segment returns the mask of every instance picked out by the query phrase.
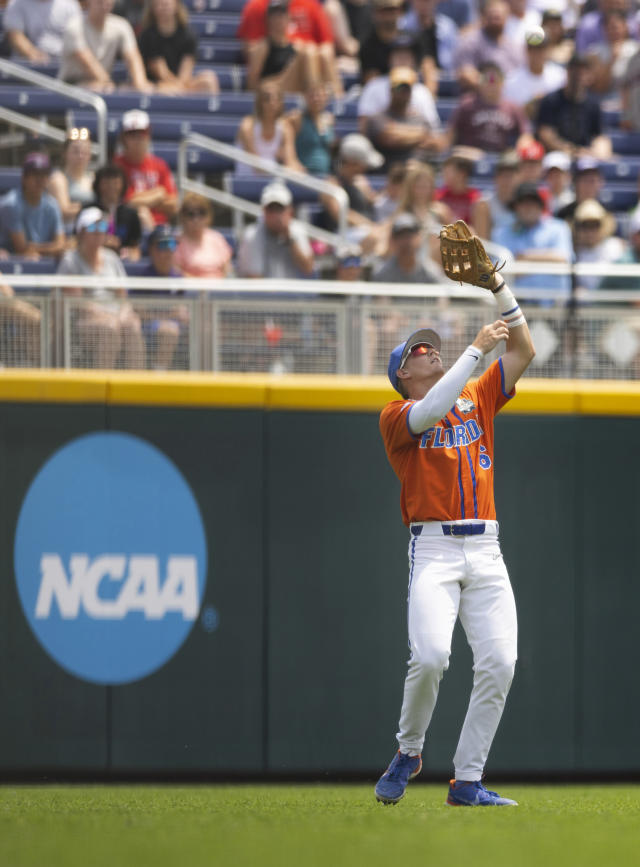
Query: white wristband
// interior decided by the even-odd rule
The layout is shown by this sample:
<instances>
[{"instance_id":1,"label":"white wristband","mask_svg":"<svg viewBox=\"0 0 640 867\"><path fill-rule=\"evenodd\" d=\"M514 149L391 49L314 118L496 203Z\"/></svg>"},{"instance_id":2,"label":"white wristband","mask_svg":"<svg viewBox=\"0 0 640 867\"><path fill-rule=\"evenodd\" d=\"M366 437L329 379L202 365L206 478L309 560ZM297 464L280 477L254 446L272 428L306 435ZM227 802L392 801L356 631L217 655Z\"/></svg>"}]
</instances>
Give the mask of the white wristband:
<instances>
[{"instance_id":1,"label":"white wristband","mask_svg":"<svg viewBox=\"0 0 640 867\"><path fill-rule=\"evenodd\" d=\"M503 281L500 289L494 293L498 306L500 316L506 323L509 329L525 324L526 320L512 292Z\"/></svg>"}]
</instances>

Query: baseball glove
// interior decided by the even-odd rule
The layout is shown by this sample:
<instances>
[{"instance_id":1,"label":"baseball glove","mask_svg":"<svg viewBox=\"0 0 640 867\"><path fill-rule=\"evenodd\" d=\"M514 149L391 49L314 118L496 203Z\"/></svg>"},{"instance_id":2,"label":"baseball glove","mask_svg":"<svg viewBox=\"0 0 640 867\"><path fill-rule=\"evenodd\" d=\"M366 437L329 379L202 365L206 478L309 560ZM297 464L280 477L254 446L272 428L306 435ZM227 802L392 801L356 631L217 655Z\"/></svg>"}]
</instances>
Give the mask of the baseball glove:
<instances>
[{"instance_id":1,"label":"baseball glove","mask_svg":"<svg viewBox=\"0 0 640 867\"><path fill-rule=\"evenodd\" d=\"M467 283L485 288L491 291L496 291L494 274L503 267L505 263L499 266L491 262L480 239L472 234L465 221L459 220L454 223L443 226L440 232L440 249L443 268L447 277L455 281Z\"/></svg>"}]
</instances>

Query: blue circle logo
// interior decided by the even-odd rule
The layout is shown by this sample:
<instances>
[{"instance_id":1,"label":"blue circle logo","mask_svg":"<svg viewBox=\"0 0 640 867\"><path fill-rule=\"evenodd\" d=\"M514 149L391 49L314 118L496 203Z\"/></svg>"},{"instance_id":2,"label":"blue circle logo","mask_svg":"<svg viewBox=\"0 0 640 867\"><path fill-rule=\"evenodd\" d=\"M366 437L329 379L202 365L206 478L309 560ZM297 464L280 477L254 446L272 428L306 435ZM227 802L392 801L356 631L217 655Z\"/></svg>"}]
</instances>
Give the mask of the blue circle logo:
<instances>
[{"instance_id":1,"label":"blue circle logo","mask_svg":"<svg viewBox=\"0 0 640 867\"><path fill-rule=\"evenodd\" d=\"M18 593L26 617L39 643L62 668L79 677L98 684L123 684L148 676L168 661L181 647L199 614L206 583L207 551L204 529L198 506L188 484L174 464L155 447L140 438L123 433L109 432L85 435L65 445L48 460L31 484L22 506L17 525L14 556Z\"/></svg>"}]
</instances>

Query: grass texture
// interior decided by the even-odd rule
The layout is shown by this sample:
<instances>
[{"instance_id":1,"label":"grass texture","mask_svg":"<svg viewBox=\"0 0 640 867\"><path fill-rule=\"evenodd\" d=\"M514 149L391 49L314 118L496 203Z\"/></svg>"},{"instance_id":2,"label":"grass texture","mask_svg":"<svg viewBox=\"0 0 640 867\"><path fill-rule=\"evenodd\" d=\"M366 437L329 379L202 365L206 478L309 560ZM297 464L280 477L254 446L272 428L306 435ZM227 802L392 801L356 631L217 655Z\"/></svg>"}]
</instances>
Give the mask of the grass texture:
<instances>
[{"instance_id":1,"label":"grass texture","mask_svg":"<svg viewBox=\"0 0 640 867\"><path fill-rule=\"evenodd\" d=\"M640 786L540 786L488 785L519 801L518 808L451 808L444 805L446 786L412 784L400 805L384 807L374 800L372 786L355 785L65 786L0 786L0 867L208 867L220 865L232 867L388 867L418 865L517 867L623 866L640 864Z\"/></svg>"}]
</instances>

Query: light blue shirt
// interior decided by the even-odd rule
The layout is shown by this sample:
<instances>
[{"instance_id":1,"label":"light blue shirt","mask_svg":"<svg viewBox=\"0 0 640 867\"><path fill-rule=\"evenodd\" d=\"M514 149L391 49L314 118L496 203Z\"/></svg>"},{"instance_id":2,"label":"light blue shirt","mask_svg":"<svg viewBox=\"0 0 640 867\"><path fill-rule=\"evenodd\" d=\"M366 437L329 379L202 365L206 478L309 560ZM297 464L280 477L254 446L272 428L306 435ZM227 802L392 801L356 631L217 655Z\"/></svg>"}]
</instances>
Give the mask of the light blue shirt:
<instances>
[{"instance_id":1,"label":"light blue shirt","mask_svg":"<svg viewBox=\"0 0 640 867\"><path fill-rule=\"evenodd\" d=\"M60 234L65 234L61 212L58 204L54 197L45 192L38 205L33 206L26 203L23 197L21 189L17 188L10 191L0 199L0 247L11 250L10 233L23 232L27 241L38 243L46 243L54 240Z\"/></svg>"},{"instance_id":2,"label":"light blue shirt","mask_svg":"<svg viewBox=\"0 0 640 867\"><path fill-rule=\"evenodd\" d=\"M523 227L515 217L508 223L499 227L492 235L492 241L507 248L516 256L524 251L536 249L557 251L563 255L569 264L573 259L573 248L570 228L566 222L549 216L544 216L532 227ZM571 286L570 277L545 275L541 274L521 276L513 284L520 288L562 289L569 293Z\"/></svg>"}]
</instances>

